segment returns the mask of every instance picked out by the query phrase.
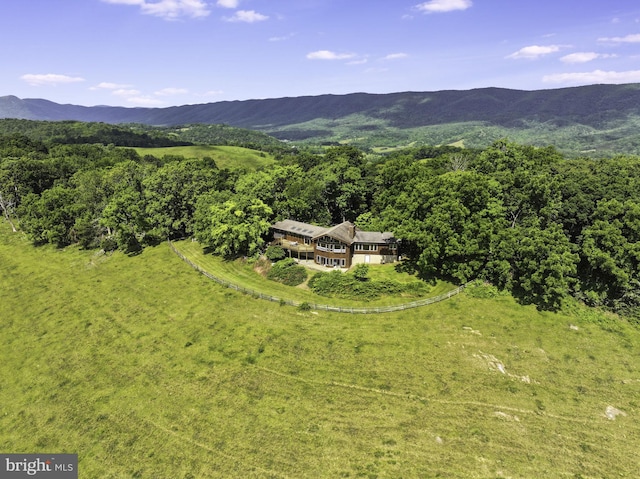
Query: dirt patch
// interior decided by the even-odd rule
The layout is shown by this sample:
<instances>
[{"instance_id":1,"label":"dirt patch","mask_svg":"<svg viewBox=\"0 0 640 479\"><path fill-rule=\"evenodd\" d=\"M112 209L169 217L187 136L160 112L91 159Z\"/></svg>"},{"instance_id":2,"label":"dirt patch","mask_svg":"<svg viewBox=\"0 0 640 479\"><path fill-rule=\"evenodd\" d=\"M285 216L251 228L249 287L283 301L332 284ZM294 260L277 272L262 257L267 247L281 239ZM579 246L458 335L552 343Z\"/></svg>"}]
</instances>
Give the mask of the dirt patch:
<instances>
[{"instance_id":1,"label":"dirt patch","mask_svg":"<svg viewBox=\"0 0 640 479\"><path fill-rule=\"evenodd\" d=\"M263 257L260 257L255 263L253 268L255 272L264 277L266 277L271 268L271 263L267 258Z\"/></svg>"}]
</instances>

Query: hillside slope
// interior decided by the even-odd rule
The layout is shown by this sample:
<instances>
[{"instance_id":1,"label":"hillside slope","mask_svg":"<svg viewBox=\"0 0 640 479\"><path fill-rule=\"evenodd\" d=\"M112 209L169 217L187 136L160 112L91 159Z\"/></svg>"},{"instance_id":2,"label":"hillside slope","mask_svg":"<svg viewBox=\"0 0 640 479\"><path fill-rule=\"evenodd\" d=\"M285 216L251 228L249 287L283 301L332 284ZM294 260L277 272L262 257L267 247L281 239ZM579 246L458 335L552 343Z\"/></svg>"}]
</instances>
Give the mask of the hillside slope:
<instances>
[{"instance_id":1,"label":"hillside slope","mask_svg":"<svg viewBox=\"0 0 640 479\"><path fill-rule=\"evenodd\" d=\"M481 300L466 294L422 309L361 317L322 312L314 314L248 297L222 287L193 271L163 244L132 257L119 253L107 256L77 249L34 248L0 221L0 352L0 449L7 451L54 451L78 453L81 477L207 477L211 478L460 477L636 477L639 451L640 331L619 319L583 311L579 316L545 313L517 305L507 296Z\"/></svg>"},{"instance_id":2,"label":"hillside slope","mask_svg":"<svg viewBox=\"0 0 640 479\"><path fill-rule=\"evenodd\" d=\"M324 141L351 141L370 138L373 145L382 145L386 136L390 144L422 138L431 143L465 140L472 146L490 142L496 135L516 136L525 130L529 136L548 143L554 141L569 149L605 149L621 152L635 153L640 144L636 137L637 124L640 120L640 84L622 85L596 85L548 90L526 91L495 88L486 88L462 91L408 92L385 94L356 93L345 95L330 95L223 102L160 108L89 107L57 104L43 99L21 99L11 96L0 97L0 117L48 120L63 120L98 121L110 123L141 123L155 125L175 125L195 123L224 124L263 131L286 139ZM583 145L569 145L572 139Z\"/></svg>"},{"instance_id":3,"label":"hillside slope","mask_svg":"<svg viewBox=\"0 0 640 479\"><path fill-rule=\"evenodd\" d=\"M372 118L388 120L391 126L407 128L456 122L481 121L503 126L510 126L525 120L575 122L594 127L601 125L603 121L622 119L628 114L640 114L640 84L623 85L597 85L549 90L527 91L493 88L488 88L460 91L408 92L385 94L356 93L344 95L327 95L239 101L232 101L161 108L128 108L120 107L63 105L40 99L19 99L13 96L0 97L0 118L12 118L52 120L100 121L110 123L138 123L162 125L172 125L192 123L224 123L237 126L259 129L271 128L307 122L319 118L336 120L358 113Z\"/></svg>"}]
</instances>

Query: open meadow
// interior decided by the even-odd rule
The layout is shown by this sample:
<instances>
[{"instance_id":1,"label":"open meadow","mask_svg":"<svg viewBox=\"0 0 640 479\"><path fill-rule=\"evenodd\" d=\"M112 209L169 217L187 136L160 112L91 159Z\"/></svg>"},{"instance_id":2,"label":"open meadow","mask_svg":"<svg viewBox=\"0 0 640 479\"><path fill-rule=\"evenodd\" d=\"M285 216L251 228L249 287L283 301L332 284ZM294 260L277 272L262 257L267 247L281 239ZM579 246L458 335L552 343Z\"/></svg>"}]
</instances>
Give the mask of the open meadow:
<instances>
[{"instance_id":1,"label":"open meadow","mask_svg":"<svg viewBox=\"0 0 640 479\"><path fill-rule=\"evenodd\" d=\"M234 170L240 169L253 170L272 165L276 162L271 154L248 148L233 146L195 145L193 146L185 146L150 148L145 148L139 147L133 148L140 156L151 155L160 158L167 156L182 156L188 159L193 158L201 159L207 157L213 158L217 166L221 169L226 168Z\"/></svg>"},{"instance_id":2,"label":"open meadow","mask_svg":"<svg viewBox=\"0 0 640 479\"><path fill-rule=\"evenodd\" d=\"M106 255L71 247L59 250L48 246L35 249L27 239L0 222L0 451L78 453L81 478L510 478L568 478L637 477L640 460L640 330L622 319L577 307L564 314L540 312L503 294L486 300L469 291L441 303L397 313L358 315L305 311L264 301L226 289L194 271L163 244L131 257L119 252Z\"/></svg>"}]
</instances>

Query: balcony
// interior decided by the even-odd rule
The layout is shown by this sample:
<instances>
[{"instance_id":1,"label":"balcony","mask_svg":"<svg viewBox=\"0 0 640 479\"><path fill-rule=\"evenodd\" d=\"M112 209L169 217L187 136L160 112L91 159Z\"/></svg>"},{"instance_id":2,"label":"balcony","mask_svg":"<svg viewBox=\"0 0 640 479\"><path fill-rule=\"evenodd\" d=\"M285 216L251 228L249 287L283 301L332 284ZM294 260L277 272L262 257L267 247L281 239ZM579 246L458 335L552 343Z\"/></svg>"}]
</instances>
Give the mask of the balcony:
<instances>
[{"instance_id":1,"label":"balcony","mask_svg":"<svg viewBox=\"0 0 640 479\"><path fill-rule=\"evenodd\" d=\"M346 248L337 249L339 248L334 249L326 248L327 247L316 246L316 249L317 251L321 251L333 253L342 253L342 254L346 253Z\"/></svg>"},{"instance_id":2,"label":"balcony","mask_svg":"<svg viewBox=\"0 0 640 479\"><path fill-rule=\"evenodd\" d=\"M284 249L295 252L302 253L313 253L314 250L313 245L302 243L294 241L289 241L285 239L281 238L275 240L272 244L279 245Z\"/></svg>"}]
</instances>

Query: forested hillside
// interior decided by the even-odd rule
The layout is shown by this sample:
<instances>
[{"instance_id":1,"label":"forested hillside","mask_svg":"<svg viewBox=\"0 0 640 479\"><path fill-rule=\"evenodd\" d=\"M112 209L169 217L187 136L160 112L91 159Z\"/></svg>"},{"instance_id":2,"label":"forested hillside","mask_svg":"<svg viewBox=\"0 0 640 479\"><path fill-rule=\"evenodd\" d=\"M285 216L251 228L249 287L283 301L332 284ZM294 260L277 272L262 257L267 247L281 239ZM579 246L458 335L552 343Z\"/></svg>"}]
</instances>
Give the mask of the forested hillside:
<instances>
[{"instance_id":1,"label":"forested hillside","mask_svg":"<svg viewBox=\"0 0 640 479\"><path fill-rule=\"evenodd\" d=\"M214 158L140 157L134 150L102 145L68 145L15 135L0 137L0 206L5 219L24 230L35 244L51 243L61 247L78 242L86 248L122 249L131 253L168 238L195 236L204 245L225 256L254 255L263 249L271 222L287 218L324 225L350 220L365 230L392 231L402 240L402 252L422 278L443 278L462 283L479 277L511 292L522 301L546 309L558 309L570 295L594 306L605 306L625 314L639 316L640 299L640 159L632 157L566 159L553 148L535 148L501 140L482 150L425 147L400 150L373 163L357 148L346 146L328 148L322 155L296 149L280 155L278 165L267 170L250 171L218 169Z\"/></svg>"},{"instance_id":2,"label":"forested hillside","mask_svg":"<svg viewBox=\"0 0 640 479\"><path fill-rule=\"evenodd\" d=\"M34 140L43 141L54 144L97 144L130 147L148 147L153 148L199 144L237 146L270 151L287 150L291 148L275 138L260 132L226 125L203 125L197 124L168 127L156 127L140 124L129 124L113 125L105 123L72 121L42 121L11 119L0 119L0 136L22 135Z\"/></svg>"},{"instance_id":3,"label":"forested hillside","mask_svg":"<svg viewBox=\"0 0 640 479\"><path fill-rule=\"evenodd\" d=\"M390 147L413 144L446 144L459 143L469 147L485 148L497 139L508 137L520 143L541 146L553 145L567 155L610 156L617 153L640 154L640 84L622 85L595 85L548 90L526 91L492 88L486 88L463 91L407 92L384 94L355 93L347 95L333 95L222 102L161 108L88 107L71 105L61 105L41 99L20 99L10 96L0 97L0 118L18 118L40 120L73 120L172 126L198 123L207 124L224 124L261 131L289 141L333 144L348 143L361 148Z\"/></svg>"}]
</instances>

